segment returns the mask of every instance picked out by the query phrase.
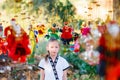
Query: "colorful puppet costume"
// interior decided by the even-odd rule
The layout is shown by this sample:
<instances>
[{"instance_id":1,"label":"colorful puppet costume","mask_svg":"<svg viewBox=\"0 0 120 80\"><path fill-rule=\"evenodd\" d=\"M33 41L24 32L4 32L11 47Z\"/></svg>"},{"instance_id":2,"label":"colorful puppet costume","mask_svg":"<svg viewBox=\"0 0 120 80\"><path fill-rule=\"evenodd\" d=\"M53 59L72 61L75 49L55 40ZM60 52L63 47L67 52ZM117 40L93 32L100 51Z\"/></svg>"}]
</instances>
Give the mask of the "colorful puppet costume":
<instances>
[{"instance_id":1,"label":"colorful puppet costume","mask_svg":"<svg viewBox=\"0 0 120 80\"><path fill-rule=\"evenodd\" d=\"M99 41L99 45L98 50L100 53L100 59L99 70L100 76L105 76L105 80L119 80L120 78L120 28L115 21L111 21L107 26L107 29L106 30L102 35Z\"/></svg>"},{"instance_id":2,"label":"colorful puppet costume","mask_svg":"<svg viewBox=\"0 0 120 80\"><path fill-rule=\"evenodd\" d=\"M30 45L31 53L29 57L28 58L28 64L33 64L35 60L34 57L35 55L36 45L38 41L36 38L37 38L35 34L34 27L33 29L32 25L29 25L29 35Z\"/></svg>"},{"instance_id":3,"label":"colorful puppet costume","mask_svg":"<svg viewBox=\"0 0 120 80\"><path fill-rule=\"evenodd\" d=\"M7 46L8 44L6 40L6 38L7 37L3 36L1 37L0 38L0 73L4 73L10 70L9 63L10 59L9 61L8 54L8 50Z\"/></svg>"},{"instance_id":4,"label":"colorful puppet costume","mask_svg":"<svg viewBox=\"0 0 120 80\"><path fill-rule=\"evenodd\" d=\"M90 33L90 27L87 27L86 24L83 26L84 27L80 29L80 31L82 34L82 36L88 36Z\"/></svg>"},{"instance_id":5,"label":"colorful puppet costume","mask_svg":"<svg viewBox=\"0 0 120 80\"><path fill-rule=\"evenodd\" d=\"M49 39L51 38L58 39L59 39L58 33L59 31L55 23L54 23L51 28L48 29L48 35L45 36Z\"/></svg>"},{"instance_id":6,"label":"colorful puppet costume","mask_svg":"<svg viewBox=\"0 0 120 80\"><path fill-rule=\"evenodd\" d=\"M38 32L38 38L44 36L45 32L46 28L45 30L45 25L44 24L40 24L38 25L37 25L36 29Z\"/></svg>"},{"instance_id":7,"label":"colorful puppet costume","mask_svg":"<svg viewBox=\"0 0 120 80\"><path fill-rule=\"evenodd\" d=\"M7 46L8 44L5 37L1 37L0 40L0 56L2 54L6 54L7 52Z\"/></svg>"},{"instance_id":8,"label":"colorful puppet costume","mask_svg":"<svg viewBox=\"0 0 120 80\"><path fill-rule=\"evenodd\" d=\"M85 43L87 41L91 39L92 39L91 28L87 26L86 27L86 23L83 27L83 28L80 29L81 35L82 33L81 38L81 42Z\"/></svg>"},{"instance_id":9,"label":"colorful puppet costume","mask_svg":"<svg viewBox=\"0 0 120 80\"><path fill-rule=\"evenodd\" d=\"M62 30L61 39L64 45L69 45L70 41L72 41L72 33L73 29L70 27L69 27L67 22L65 22L63 27Z\"/></svg>"},{"instance_id":10,"label":"colorful puppet costume","mask_svg":"<svg viewBox=\"0 0 120 80\"><path fill-rule=\"evenodd\" d=\"M11 25L5 28L4 34L6 37L8 44L7 48L8 46L8 54L10 58L14 61L22 62L26 62L26 57L29 53L30 55L30 48L28 47L29 43L29 39L27 33L17 24L13 24L15 25Z\"/></svg>"},{"instance_id":11,"label":"colorful puppet costume","mask_svg":"<svg viewBox=\"0 0 120 80\"><path fill-rule=\"evenodd\" d=\"M70 51L71 50L77 54L80 52L80 45L79 38L79 34L75 32L74 31L73 36L74 42L73 43L70 47Z\"/></svg>"}]
</instances>

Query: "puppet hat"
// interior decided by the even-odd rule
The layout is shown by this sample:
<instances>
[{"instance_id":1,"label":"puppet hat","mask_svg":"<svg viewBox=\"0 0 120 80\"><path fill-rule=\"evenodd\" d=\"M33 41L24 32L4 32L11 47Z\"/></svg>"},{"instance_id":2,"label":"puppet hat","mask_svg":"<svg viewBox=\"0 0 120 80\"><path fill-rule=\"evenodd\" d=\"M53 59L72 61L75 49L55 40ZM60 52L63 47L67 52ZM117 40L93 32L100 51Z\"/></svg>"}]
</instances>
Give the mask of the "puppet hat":
<instances>
[{"instance_id":1,"label":"puppet hat","mask_svg":"<svg viewBox=\"0 0 120 80\"><path fill-rule=\"evenodd\" d=\"M11 21L10 21L12 26L15 26L16 24L16 19L14 18L12 18Z\"/></svg>"},{"instance_id":2,"label":"puppet hat","mask_svg":"<svg viewBox=\"0 0 120 80\"><path fill-rule=\"evenodd\" d=\"M68 23L69 22L64 22L64 25L67 25Z\"/></svg>"},{"instance_id":3,"label":"puppet hat","mask_svg":"<svg viewBox=\"0 0 120 80\"><path fill-rule=\"evenodd\" d=\"M12 18L11 21L16 21L16 19L14 18Z\"/></svg>"}]
</instances>

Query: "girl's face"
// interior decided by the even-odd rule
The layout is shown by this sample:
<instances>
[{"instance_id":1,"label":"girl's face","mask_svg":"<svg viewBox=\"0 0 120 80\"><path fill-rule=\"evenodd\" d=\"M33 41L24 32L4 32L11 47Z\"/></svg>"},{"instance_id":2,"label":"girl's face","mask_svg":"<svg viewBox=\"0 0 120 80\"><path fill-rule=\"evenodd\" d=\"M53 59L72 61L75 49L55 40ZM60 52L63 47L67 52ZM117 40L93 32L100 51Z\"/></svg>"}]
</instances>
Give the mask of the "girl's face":
<instances>
[{"instance_id":1,"label":"girl's face","mask_svg":"<svg viewBox=\"0 0 120 80\"><path fill-rule=\"evenodd\" d=\"M51 56L56 56L58 54L59 50L59 43L56 41L52 41L54 42L49 42L47 46L47 50L48 50Z\"/></svg>"}]
</instances>

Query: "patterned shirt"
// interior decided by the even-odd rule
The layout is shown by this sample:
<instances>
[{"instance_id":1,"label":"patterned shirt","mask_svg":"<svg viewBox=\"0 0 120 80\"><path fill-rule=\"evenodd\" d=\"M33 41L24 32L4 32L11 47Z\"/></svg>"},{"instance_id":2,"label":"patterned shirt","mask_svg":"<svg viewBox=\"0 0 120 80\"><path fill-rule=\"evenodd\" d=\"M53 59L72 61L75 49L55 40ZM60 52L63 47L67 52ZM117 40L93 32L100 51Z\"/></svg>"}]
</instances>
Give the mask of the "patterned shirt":
<instances>
[{"instance_id":1,"label":"patterned shirt","mask_svg":"<svg viewBox=\"0 0 120 80\"><path fill-rule=\"evenodd\" d=\"M46 63L45 59L42 59L39 64L39 66L38 64L39 68L43 69L45 73L45 80L55 80L55 76L53 71L49 58L47 62ZM69 68L69 64L68 63L63 57L59 56L58 55L58 60L56 66L55 65L56 68L59 80L62 80L63 75L63 71Z\"/></svg>"}]
</instances>

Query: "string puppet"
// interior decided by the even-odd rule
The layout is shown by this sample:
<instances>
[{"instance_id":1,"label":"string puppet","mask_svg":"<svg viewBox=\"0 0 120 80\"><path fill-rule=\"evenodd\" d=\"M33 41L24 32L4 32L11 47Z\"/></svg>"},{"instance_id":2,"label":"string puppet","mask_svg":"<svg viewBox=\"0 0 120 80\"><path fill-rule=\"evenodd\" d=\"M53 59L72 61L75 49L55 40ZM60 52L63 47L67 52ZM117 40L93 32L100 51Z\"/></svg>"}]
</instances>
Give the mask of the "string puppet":
<instances>
[{"instance_id":1,"label":"string puppet","mask_svg":"<svg viewBox=\"0 0 120 80\"><path fill-rule=\"evenodd\" d=\"M36 27L36 29L38 33L38 38L43 37L45 33L45 31L46 29L44 24L38 24Z\"/></svg>"},{"instance_id":2,"label":"string puppet","mask_svg":"<svg viewBox=\"0 0 120 80\"><path fill-rule=\"evenodd\" d=\"M118 24L114 21L110 21L105 28L107 29L103 30L100 30L103 32L104 30L104 33L102 33L101 38L100 36L98 50L100 53L99 69L98 69L100 77L106 78L104 79L107 80L119 80L120 78L120 28Z\"/></svg>"},{"instance_id":3,"label":"string puppet","mask_svg":"<svg viewBox=\"0 0 120 80\"><path fill-rule=\"evenodd\" d=\"M70 46L70 51L71 49L74 53L78 54L80 51L80 40L79 42L80 35L78 33L74 32L73 34L73 38L74 42L73 40L73 45Z\"/></svg>"},{"instance_id":4,"label":"string puppet","mask_svg":"<svg viewBox=\"0 0 120 80\"><path fill-rule=\"evenodd\" d=\"M62 29L61 39L64 45L69 45L70 43L70 41L74 40L72 38L72 34L73 30L68 24L68 22L64 22L64 25Z\"/></svg>"},{"instance_id":5,"label":"string puppet","mask_svg":"<svg viewBox=\"0 0 120 80\"><path fill-rule=\"evenodd\" d=\"M48 34L46 36L49 40L50 38L59 39L59 35L58 37L59 33L58 35L59 29L58 30L57 25L54 23L51 28L48 29Z\"/></svg>"},{"instance_id":6,"label":"string puppet","mask_svg":"<svg viewBox=\"0 0 120 80\"><path fill-rule=\"evenodd\" d=\"M30 64L34 63L34 60L36 59L34 59L36 47L37 47L38 39L37 38L38 32L35 30L34 29L32 25L29 25L29 34L30 46L31 52L28 58L28 63Z\"/></svg>"},{"instance_id":7,"label":"string puppet","mask_svg":"<svg viewBox=\"0 0 120 80\"><path fill-rule=\"evenodd\" d=\"M82 36L86 36L85 37L89 35L90 33L90 26L89 28L86 24L86 22L80 30L82 34Z\"/></svg>"},{"instance_id":8,"label":"string puppet","mask_svg":"<svg viewBox=\"0 0 120 80\"><path fill-rule=\"evenodd\" d=\"M6 39L8 43L7 47L8 49L8 56L15 62L24 62L22 63L26 62L26 59L27 55L29 55L31 51L29 47L28 48L29 44L29 38L27 34L22 27L18 24L16 24L16 20L14 18L12 19L11 20L11 25L6 27L4 31L4 35L6 36Z\"/></svg>"}]
</instances>

